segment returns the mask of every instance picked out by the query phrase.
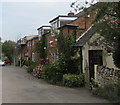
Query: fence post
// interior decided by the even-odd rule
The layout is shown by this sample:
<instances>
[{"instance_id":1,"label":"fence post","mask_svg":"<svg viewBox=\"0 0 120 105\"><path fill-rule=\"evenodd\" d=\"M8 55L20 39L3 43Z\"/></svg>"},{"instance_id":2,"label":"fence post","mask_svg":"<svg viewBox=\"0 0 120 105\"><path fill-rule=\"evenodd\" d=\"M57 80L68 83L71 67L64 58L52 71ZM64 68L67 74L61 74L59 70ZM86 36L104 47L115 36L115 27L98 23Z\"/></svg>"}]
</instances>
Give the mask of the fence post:
<instances>
[{"instance_id":1,"label":"fence post","mask_svg":"<svg viewBox=\"0 0 120 105\"><path fill-rule=\"evenodd\" d=\"M94 65L94 76L95 82L97 79L97 69L98 65Z\"/></svg>"}]
</instances>

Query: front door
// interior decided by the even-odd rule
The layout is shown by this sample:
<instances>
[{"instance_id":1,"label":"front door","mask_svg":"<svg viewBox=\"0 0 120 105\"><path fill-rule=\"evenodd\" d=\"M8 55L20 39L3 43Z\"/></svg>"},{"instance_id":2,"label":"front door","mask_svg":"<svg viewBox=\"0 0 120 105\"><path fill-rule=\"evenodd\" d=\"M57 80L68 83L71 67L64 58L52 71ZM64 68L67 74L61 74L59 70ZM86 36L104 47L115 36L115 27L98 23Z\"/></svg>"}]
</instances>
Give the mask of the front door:
<instances>
[{"instance_id":1,"label":"front door","mask_svg":"<svg viewBox=\"0 0 120 105\"><path fill-rule=\"evenodd\" d=\"M98 66L103 65L102 52L102 50L89 50L89 70L90 82L91 82L92 77L94 80L94 65L100 65Z\"/></svg>"}]
</instances>

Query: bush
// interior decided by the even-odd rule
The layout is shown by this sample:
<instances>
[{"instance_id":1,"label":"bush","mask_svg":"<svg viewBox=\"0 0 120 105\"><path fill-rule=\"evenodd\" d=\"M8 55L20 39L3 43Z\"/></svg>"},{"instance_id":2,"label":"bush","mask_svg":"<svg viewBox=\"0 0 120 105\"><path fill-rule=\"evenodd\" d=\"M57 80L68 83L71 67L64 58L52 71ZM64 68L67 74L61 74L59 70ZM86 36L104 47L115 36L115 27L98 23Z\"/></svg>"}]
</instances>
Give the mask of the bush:
<instances>
[{"instance_id":1,"label":"bush","mask_svg":"<svg viewBox=\"0 0 120 105\"><path fill-rule=\"evenodd\" d=\"M40 65L40 64L34 68L32 74L34 76L38 78L39 79L40 79L42 74L41 74L43 67L43 65Z\"/></svg>"},{"instance_id":2,"label":"bush","mask_svg":"<svg viewBox=\"0 0 120 105\"><path fill-rule=\"evenodd\" d=\"M59 62L58 60L59 64L59 65L61 69L63 74L70 74L68 73L73 74L79 74L79 58L77 57L78 58L74 57L67 58L66 56L62 55L59 57Z\"/></svg>"},{"instance_id":3,"label":"bush","mask_svg":"<svg viewBox=\"0 0 120 105\"><path fill-rule=\"evenodd\" d=\"M58 84L57 83L62 81L62 77L63 75L60 69L59 64L58 62L54 62L56 63L45 65L45 66L42 71L42 75L43 73L42 77L49 82L54 84Z\"/></svg>"},{"instance_id":4,"label":"bush","mask_svg":"<svg viewBox=\"0 0 120 105\"><path fill-rule=\"evenodd\" d=\"M108 99L108 100L116 102L120 102L120 84L119 84L109 83L111 84L107 84L103 87L100 87L96 90L92 91L93 95L94 95Z\"/></svg>"},{"instance_id":5,"label":"bush","mask_svg":"<svg viewBox=\"0 0 120 105\"><path fill-rule=\"evenodd\" d=\"M85 85L84 74L77 75L75 74L67 74L63 75L63 84L64 86L73 87L83 87Z\"/></svg>"},{"instance_id":6,"label":"bush","mask_svg":"<svg viewBox=\"0 0 120 105\"><path fill-rule=\"evenodd\" d=\"M39 64L35 62L30 62L30 63L27 70L28 73L32 73L34 68Z\"/></svg>"},{"instance_id":7,"label":"bush","mask_svg":"<svg viewBox=\"0 0 120 105\"><path fill-rule=\"evenodd\" d=\"M29 60L28 59L25 63L26 66L30 66L33 62L34 61Z\"/></svg>"}]
</instances>

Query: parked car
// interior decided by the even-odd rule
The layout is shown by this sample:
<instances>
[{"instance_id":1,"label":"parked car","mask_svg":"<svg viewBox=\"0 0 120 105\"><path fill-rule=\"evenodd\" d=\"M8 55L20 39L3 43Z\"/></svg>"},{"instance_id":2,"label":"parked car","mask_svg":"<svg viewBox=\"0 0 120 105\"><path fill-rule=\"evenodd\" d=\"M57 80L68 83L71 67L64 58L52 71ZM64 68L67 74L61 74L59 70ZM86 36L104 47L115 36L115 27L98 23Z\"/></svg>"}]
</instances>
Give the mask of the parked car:
<instances>
[{"instance_id":1,"label":"parked car","mask_svg":"<svg viewBox=\"0 0 120 105\"><path fill-rule=\"evenodd\" d=\"M9 60L5 60L4 63L6 64L10 64L11 66L11 61Z\"/></svg>"},{"instance_id":2,"label":"parked car","mask_svg":"<svg viewBox=\"0 0 120 105\"><path fill-rule=\"evenodd\" d=\"M1 59L0 62L0 66L5 66L5 64Z\"/></svg>"}]
</instances>

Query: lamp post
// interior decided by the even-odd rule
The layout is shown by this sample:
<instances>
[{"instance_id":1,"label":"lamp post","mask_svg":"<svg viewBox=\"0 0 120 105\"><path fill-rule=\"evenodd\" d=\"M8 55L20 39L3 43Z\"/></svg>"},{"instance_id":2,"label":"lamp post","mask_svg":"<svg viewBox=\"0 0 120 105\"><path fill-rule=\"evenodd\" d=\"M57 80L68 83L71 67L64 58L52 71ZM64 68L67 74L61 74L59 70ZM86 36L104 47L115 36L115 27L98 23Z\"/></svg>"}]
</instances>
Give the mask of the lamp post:
<instances>
[{"instance_id":1,"label":"lamp post","mask_svg":"<svg viewBox=\"0 0 120 105\"><path fill-rule=\"evenodd\" d=\"M16 45L14 48L14 65L16 65Z\"/></svg>"}]
</instances>

